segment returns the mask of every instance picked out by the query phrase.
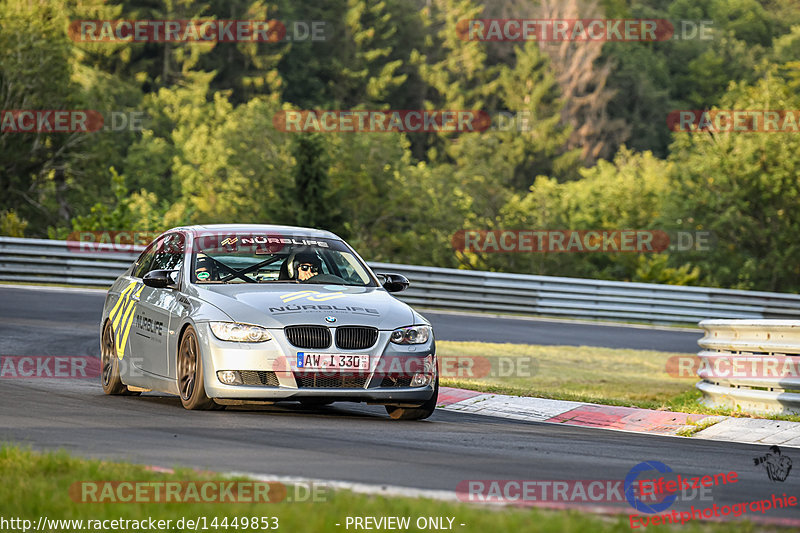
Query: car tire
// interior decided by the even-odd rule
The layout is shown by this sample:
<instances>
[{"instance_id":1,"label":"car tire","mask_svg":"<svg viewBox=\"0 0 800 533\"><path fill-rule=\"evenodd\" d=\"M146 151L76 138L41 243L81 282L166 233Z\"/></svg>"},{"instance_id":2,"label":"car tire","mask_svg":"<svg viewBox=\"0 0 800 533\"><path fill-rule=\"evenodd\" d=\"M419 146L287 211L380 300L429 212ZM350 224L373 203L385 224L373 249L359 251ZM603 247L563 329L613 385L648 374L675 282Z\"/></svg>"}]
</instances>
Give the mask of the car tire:
<instances>
[{"instance_id":1,"label":"car tire","mask_svg":"<svg viewBox=\"0 0 800 533\"><path fill-rule=\"evenodd\" d=\"M389 405L385 406L387 412L392 419L399 420L421 420L430 417L434 412L438 399L439 379L437 374L433 394L430 399L419 407L413 408L400 407Z\"/></svg>"},{"instance_id":2,"label":"car tire","mask_svg":"<svg viewBox=\"0 0 800 533\"><path fill-rule=\"evenodd\" d=\"M119 364L120 360L117 356L115 347L114 332L111 322L107 321L104 326L101 339L101 383L104 393L108 395L138 395L141 393L129 391L127 387L121 380Z\"/></svg>"},{"instance_id":3,"label":"car tire","mask_svg":"<svg viewBox=\"0 0 800 533\"><path fill-rule=\"evenodd\" d=\"M223 409L226 407L218 404L208 397L205 390L204 382L203 363L196 332L192 326L188 326L182 335L178 350L176 367L177 371L177 383L179 394L183 407L188 410L216 410Z\"/></svg>"}]
</instances>

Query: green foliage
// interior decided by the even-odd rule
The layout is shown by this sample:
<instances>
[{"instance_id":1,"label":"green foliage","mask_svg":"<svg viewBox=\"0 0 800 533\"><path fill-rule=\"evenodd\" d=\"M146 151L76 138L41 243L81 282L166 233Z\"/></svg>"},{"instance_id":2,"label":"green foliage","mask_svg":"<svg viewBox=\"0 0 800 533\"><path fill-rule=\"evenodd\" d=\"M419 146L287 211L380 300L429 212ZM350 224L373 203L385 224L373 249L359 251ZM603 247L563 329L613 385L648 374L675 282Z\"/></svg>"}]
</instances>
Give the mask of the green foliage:
<instances>
[{"instance_id":1,"label":"green foliage","mask_svg":"<svg viewBox=\"0 0 800 533\"><path fill-rule=\"evenodd\" d=\"M673 109L670 96L672 82L666 58L652 47L642 46L632 48L626 43L611 42L606 47L606 55L613 59L616 65L610 76L610 85L619 90L609 103L609 112L614 116L624 118L627 123L631 125L631 134L627 144L631 148L637 150L649 150L661 157L666 155L670 139L670 133L666 128L653 126L664 123L664 115Z\"/></svg>"},{"instance_id":2,"label":"green foliage","mask_svg":"<svg viewBox=\"0 0 800 533\"><path fill-rule=\"evenodd\" d=\"M282 95L284 100L300 108L349 108L360 106L371 108L387 107L388 102L404 102L395 108L403 109L420 107L421 100L408 92L417 83L418 73L408 64L411 51L422 39L420 17L414 2L349 0L327 0L303 4L289 0L279 2L278 14L283 21L316 21L325 37L324 41L305 40L293 42L287 46L278 64L278 70L283 80ZM409 106L408 101L417 102Z\"/></svg>"},{"instance_id":3,"label":"green foliage","mask_svg":"<svg viewBox=\"0 0 800 533\"><path fill-rule=\"evenodd\" d=\"M593 168L580 170L582 179L561 183L551 177L539 176L527 194L515 194L503 208L493 227L497 229L568 230L600 230L659 229L665 201L673 185L670 176L672 164L659 159L649 152L635 153L623 147L613 162L601 161ZM465 254L464 261L474 268L541 274L628 280L633 279L639 264L635 255L628 253L526 253L503 254L499 253Z\"/></svg>"},{"instance_id":4,"label":"green foliage","mask_svg":"<svg viewBox=\"0 0 800 533\"><path fill-rule=\"evenodd\" d=\"M674 222L714 232L719 243L716 248L693 259L704 273L704 281L718 286L784 291L798 290L800 271L800 247L796 238L800 225L795 215L800 197L800 181L797 170L800 166L800 137L795 133L697 133L676 135L671 158L676 164L676 189L672 197L671 217ZM720 107L725 109L798 109L800 97L776 76L771 74L754 85L738 84L721 100Z\"/></svg>"},{"instance_id":5,"label":"green foliage","mask_svg":"<svg viewBox=\"0 0 800 533\"><path fill-rule=\"evenodd\" d=\"M392 14L387 11L386 2L368 2L364 0L347 0L347 10L344 15L345 32L348 45L345 49L345 56L341 57L340 80L330 88L338 105L347 108L359 105L370 105L385 102L389 93L404 83L408 76L404 74L396 74L405 60L391 58L393 39L397 33L397 29L392 20Z\"/></svg>"},{"instance_id":6,"label":"green foliage","mask_svg":"<svg viewBox=\"0 0 800 533\"><path fill-rule=\"evenodd\" d=\"M97 482L96 487L111 487L109 480L131 480L142 483L193 482L203 491L202 482L254 481L242 476L230 476L182 468L167 473L130 463L83 459L62 451L39 453L5 444L0 449L0 477L20 482L0 485L0 511L3 517L17 517L22 527L27 519L33 523L46 512L49 520L78 520L88 529L110 524L119 525L118 530L140 528L163 521L171 531L187 528L193 520L200 530L204 527L223 529L233 523L241 526L243 517L264 517L266 523L281 531L313 531L317 533L337 533L342 527L335 524L354 509L368 516L455 517L466 526L459 526L463 533L494 531L501 533L530 530L533 523L541 533L571 532L624 533L630 530L627 515L599 516L578 511L510 507L496 512L486 512L489 508L472 504L431 499L360 494L320 484L314 486L315 503L305 502L263 504L258 502L223 502L212 505L189 498L184 502L154 503L138 498L131 502L116 501L99 504L79 502L69 496L77 484ZM732 528L727 524L689 524L681 528L688 533L724 533ZM285 490L290 495L306 495L311 492L307 485L287 483ZM744 533L754 533L761 526L740 520L735 527ZM553 353L543 350L549 357Z\"/></svg>"},{"instance_id":7,"label":"green foliage","mask_svg":"<svg viewBox=\"0 0 800 533\"><path fill-rule=\"evenodd\" d=\"M795 0L606 0L599 3L608 18L657 18L714 22L710 40L680 39L651 43L609 42L595 63L561 62L541 43L486 43L464 39L458 21L538 6L504 2L492 6L473 0L320 0L177 0L56 3L8 0L0 4L0 96L4 109L86 109L146 112L143 131L76 133L0 133L0 233L63 236L73 230L161 230L180 224L227 222L294 224L325 227L348 239L371 260L597 278L800 291L800 254L796 240L800 141L797 134L672 134L664 122L671 110L706 108L800 109L800 11ZM633 254L456 254L451 247L451 236L460 229L673 229L714 231L718 245L709 252L675 252L640 257ZM267 43L140 43L74 42L67 33L70 21L80 19L164 19L280 19L292 35L303 24L322 22L324 38ZM378 133L358 132L287 133L274 126L275 113L292 109L421 109L509 111L520 117L511 128L471 132ZM562 115L580 98L566 87L589 84L583 77L595 65L611 65L606 87L614 95L597 119L631 133L624 146L622 136L607 140L617 155L586 168L580 159L581 147L568 149L573 132Z\"/></svg>"},{"instance_id":8,"label":"green foliage","mask_svg":"<svg viewBox=\"0 0 800 533\"><path fill-rule=\"evenodd\" d=\"M669 130L663 127L667 113L679 109L704 109L716 103L732 82L756 80L758 66L767 54L766 48L770 46L770 37L780 35L775 29L782 26L754 0L674 0L666 4L657 0L629 1L626 9L618 1L606 2L618 18L666 19L671 20L679 37L685 20L687 29L705 27L704 39L699 32L689 39L674 39L652 43L611 42L606 44L603 56L615 65L609 79L609 86L617 91L609 106L610 116L623 118L631 126L631 135L625 144L637 150L649 150L661 157L667 156L671 140Z\"/></svg>"},{"instance_id":9,"label":"green foliage","mask_svg":"<svg viewBox=\"0 0 800 533\"><path fill-rule=\"evenodd\" d=\"M278 64L287 52L287 45L275 42L243 42L241 43L209 47L198 57L196 69L215 73L210 89L217 91L231 91L232 102L239 103L247 102L250 98L267 96L277 99L285 83L278 69ZM284 18L277 8L264 0L206 0L202 16L230 20L276 20Z\"/></svg>"},{"instance_id":10,"label":"green foliage","mask_svg":"<svg viewBox=\"0 0 800 533\"><path fill-rule=\"evenodd\" d=\"M59 24L67 16L62 7L43 3L0 2L0 70L0 101L6 110L41 109L69 109L80 105L82 95L71 79L72 67L70 60L69 42ZM16 208L25 218L34 219L47 216L54 223L59 217L64 224L70 215L66 197L67 182L73 178L73 161L69 148L84 140L76 136L53 134L26 135L4 129L0 134L0 190L4 191L0 199L0 208Z\"/></svg>"},{"instance_id":11,"label":"green foliage","mask_svg":"<svg viewBox=\"0 0 800 533\"><path fill-rule=\"evenodd\" d=\"M19 217L14 209L0 211L0 235L15 237L24 237L25 228L27 227L28 221Z\"/></svg>"},{"instance_id":12,"label":"green foliage","mask_svg":"<svg viewBox=\"0 0 800 533\"><path fill-rule=\"evenodd\" d=\"M768 46L772 39L772 22L767 12L757 0L716 0L711 3L709 14L713 20L718 21L726 29L732 32L736 38L750 45Z\"/></svg>"},{"instance_id":13,"label":"green foliage","mask_svg":"<svg viewBox=\"0 0 800 533\"><path fill-rule=\"evenodd\" d=\"M800 25L792 26L790 33L781 36L775 39L774 43L773 52L776 62L780 64L800 61Z\"/></svg>"},{"instance_id":14,"label":"green foliage","mask_svg":"<svg viewBox=\"0 0 800 533\"><path fill-rule=\"evenodd\" d=\"M693 266L687 263L677 268L668 266L669 256L665 254L648 256L644 255L638 256L638 263L632 281L640 282L679 285L696 285L700 278L700 270L698 266Z\"/></svg>"},{"instance_id":15,"label":"green foliage","mask_svg":"<svg viewBox=\"0 0 800 533\"><path fill-rule=\"evenodd\" d=\"M86 215L78 215L71 220L73 231L104 231L131 230L133 221L128 205L128 190L125 184L124 177L119 175L113 167L110 169L111 175L111 187L115 200L113 206L109 206L101 202L97 202L90 208L90 212Z\"/></svg>"},{"instance_id":16,"label":"green foliage","mask_svg":"<svg viewBox=\"0 0 800 533\"><path fill-rule=\"evenodd\" d=\"M678 94L692 109L702 109L718 101L732 81L753 81L757 63L763 52L760 47L751 45L736 39L729 34L717 34L715 39L711 41L710 47L689 62L684 81L692 81Z\"/></svg>"},{"instance_id":17,"label":"green foliage","mask_svg":"<svg viewBox=\"0 0 800 533\"><path fill-rule=\"evenodd\" d=\"M294 178L294 194L296 205L296 224L304 226L326 228L331 211L328 207L329 203L327 199L329 187L329 181L324 140L320 134L312 133L297 135L294 141L293 152L295 163L293 172Z\"/></svg>"}]
</instances>

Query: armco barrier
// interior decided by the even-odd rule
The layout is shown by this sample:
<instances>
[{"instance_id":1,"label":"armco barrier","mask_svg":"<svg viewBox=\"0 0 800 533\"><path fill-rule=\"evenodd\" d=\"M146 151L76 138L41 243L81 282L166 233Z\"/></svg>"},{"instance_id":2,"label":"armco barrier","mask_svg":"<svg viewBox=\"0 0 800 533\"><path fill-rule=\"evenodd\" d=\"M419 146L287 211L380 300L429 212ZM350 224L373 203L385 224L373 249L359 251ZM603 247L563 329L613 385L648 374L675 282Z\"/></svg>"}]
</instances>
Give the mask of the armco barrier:
<instances>
[{"instance_id":1,"label":"armco barrier","mask_svg":"<svg viewBox=\"0 0 800 533\"><path fill-rule=\"evenodd\" d=\"M40 239L26 239L6 237L0 237L0 281L36 282L75 285L92 285L106 287L138 257L138 251L127 253L114 252L112 246L103 244L92 244L93 248L103 251L91 252L75 252L80 243L72 243L75 247L68 247L67 241Z\"/></svg>"},{"instance_id":2,"label":"armco barrier","mask_svg":"<svg viewBox=\"0 0 800 533\"><path fill-rule=\"evenodd\" d=\"M797 375L797 369L800 364L800 320L706 320L699 323L706 333L698 342L701 348L699 355L701 363L697 374L704 379L695 385L704 395L703 403L709 406L737 409L750 413L800 413L800 379ZM785 356L794 365L785 376L779 372L746 372L748 368L762 368L766 365L750 364L738 365L746 371L738 376L733 372L715 372L713 368L729 370L734 368L737 359L748 358L747 363L771 356ZM724 359L725 365L720 364L719 359ZM780 365L779 369L786 369L785 365ZM797 362L791 361L796 356Z\"/></svg>"},{"instance_id":3,"label":"armco barrier","mask_svg":"<svg viewBox=\"0 0 800 533\"><path fill-rule=\"evenodd\" d=\"M410 289L397 295L403 301L420 307L449 310L606 320L692 324L704 319L721 318L756 319L773 318L800 319L800 295L790 294L608 281L573 278L487 272L382 263L369 263L375 272L395 272L405 275L411 282ZM106 287L133 261L138 253L86 252L77 253L64 241L0 237L0 281L36 282L87 285Z\"/></svg>"}]
</instances>

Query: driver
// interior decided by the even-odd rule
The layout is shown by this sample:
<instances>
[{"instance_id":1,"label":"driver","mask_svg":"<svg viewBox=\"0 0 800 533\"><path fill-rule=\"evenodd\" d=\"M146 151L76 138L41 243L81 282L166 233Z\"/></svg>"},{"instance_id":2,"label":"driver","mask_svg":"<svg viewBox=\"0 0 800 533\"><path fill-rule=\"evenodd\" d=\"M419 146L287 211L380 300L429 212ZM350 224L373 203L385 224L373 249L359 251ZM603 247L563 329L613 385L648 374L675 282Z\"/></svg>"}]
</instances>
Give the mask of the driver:
<instances>
[{"instance_id":1,"label":"driver","mask_svg":"<svg viewBox=\"0 0 800 533\"><path fill-rule=\"evenodd\" d=\"M301 282L306 281L320 273L321 266L321 262L319 258L315 253L310 252L298 253L294 259L293 267L296 279Z\"/></svg>"}]
</instances>

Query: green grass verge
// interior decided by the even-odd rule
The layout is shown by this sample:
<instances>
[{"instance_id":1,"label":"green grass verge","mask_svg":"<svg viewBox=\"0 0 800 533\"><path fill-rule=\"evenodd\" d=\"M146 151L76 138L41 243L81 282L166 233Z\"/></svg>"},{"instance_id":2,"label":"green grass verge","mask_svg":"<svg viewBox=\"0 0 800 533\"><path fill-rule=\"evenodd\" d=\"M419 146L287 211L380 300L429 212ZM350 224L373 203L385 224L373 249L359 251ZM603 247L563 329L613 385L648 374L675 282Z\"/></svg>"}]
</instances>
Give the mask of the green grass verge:
<instances>
[{"instance_id":1,"label":"green grass verge","mask_svg":"<svg viewBox=\"0 0 800 533\"><path fill-rule=\"evenodd\" d=\"M349 516L410 516L412 525L407 531L419 531L413 524L417 517L454 517L454 531L467 533L539 531L544 532L630 532L626 516L600 516L576 512L475 505L409 498L391 498L358 494L347 491L328 492L325 502L260 504L240 503L78 503L69 496L70 485L80 481L192 481L232 479L218 475L185 469L166 474L153 472L134 464L79 459L62 452L38 453L11 446L3 446L0 452L0 506L0 517L30 519L35 525L41 515L50 519L107 520L143 520L151 517L156 520L172 520L172 527L166 531L179 531L174 526L180 518L206 517L208 525L214 517L232 519L236 517L278 517L279 531L294 533L323 533L346 532L345 519ZM743 532L764 531L763 526L757 528L748 521L734 524L693 523L682 526L653 526L656 530L673 529L713 533L732 531ZM226 531L220 527L214 530L209 526L208 531Z\"/></svg>"},{"instance_id":2,"label":"green grass verge","mask_svg":"<svg viewBox=\"0 0 800 533\"><path fill-rule=\"evenodd\" d=\"M437 341L437 355L443 362L445 371L440 382L444 386L455 387L494 393L663 410L679 412L800 421L800 415L757 416L730 409L711 409L697 402L703 396L694 386L699 379L695 376L684 378L671 377L665 370L668 358L685 354L654 351L581 346L550 346L470 342ZM457 363L461 357L479 361L487 357L495 374L502 368L507 375L490 375L472 379L459 377L452 364L449 368L446 362L449 357ZM512 362L522 357L526 365L518 366ZM479 374L481 365L477 362L475 374Z\"/></svg>"}]
</instances>

